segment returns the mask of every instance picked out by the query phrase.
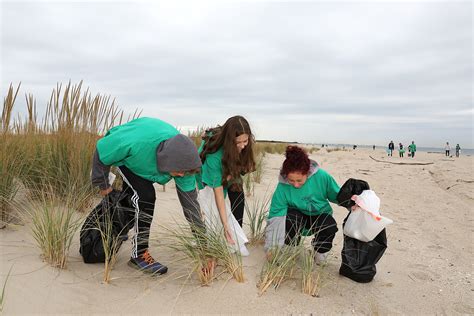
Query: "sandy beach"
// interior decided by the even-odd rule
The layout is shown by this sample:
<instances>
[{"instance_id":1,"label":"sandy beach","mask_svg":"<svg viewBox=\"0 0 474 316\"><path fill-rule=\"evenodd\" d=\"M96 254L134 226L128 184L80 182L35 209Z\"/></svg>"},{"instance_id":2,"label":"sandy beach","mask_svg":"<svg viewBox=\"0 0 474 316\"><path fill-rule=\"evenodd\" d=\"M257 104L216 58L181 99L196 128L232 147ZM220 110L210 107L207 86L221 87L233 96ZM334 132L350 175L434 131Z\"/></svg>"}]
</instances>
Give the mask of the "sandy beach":
<instances>
[{"instance_id":1,"label":"sandy beach","mask_svg":"<svg viewBox=\"0 0 474 316\"><path fill-rule=\"evenodd\" d=\"M156 259L169 267L169 271L165 276L155 277L147 276L127 266L130 253L130 241L123 244L109 285L102 282L103 264L84 264L78 252L79 238L75 238L67 269L59 271L43 262L26 226L10 226L0 231L1 277L2 286L8 271L12 268L5 292L4 315L31 314L287 314L407 314L411 315L430 314L452 315L461 314L474 314L473 241L474 157L447 158L443 155L418 152L416 158L387 157L385 151L364 149L328 152L322 149L310 155L342 185L350 177L366 180L381 199L381 212L395 222L387 228L388 248L377 266L377 275L371 283L359 284L339 275L338 270L341 264L342 234L342 221L348 212L343 208L333 204L334 214L339 226L329 263L323 272L324 285L318 298L302 294L299 275L287 281L277 290L270 288L263 296L258 296L256 285L265 258L263 246L249 247L251 255L243 259L246 282L238 283L226 274L220 275L211 286L201 287L194 274L189 277L189 264L178 254L160 244L162 233L158 224L171 225L176 218L183 222L184 218L173 184L166 185L166 193L157 185L157 200L152 231L151 253ZM263 181L255 186L254 196L259 197L273 192L284 156L266 154ZM428 165L403 165L384 163L388 162L433 163ZM249 203L255 197L247 197Z\"/></svg>"}]
</instances>

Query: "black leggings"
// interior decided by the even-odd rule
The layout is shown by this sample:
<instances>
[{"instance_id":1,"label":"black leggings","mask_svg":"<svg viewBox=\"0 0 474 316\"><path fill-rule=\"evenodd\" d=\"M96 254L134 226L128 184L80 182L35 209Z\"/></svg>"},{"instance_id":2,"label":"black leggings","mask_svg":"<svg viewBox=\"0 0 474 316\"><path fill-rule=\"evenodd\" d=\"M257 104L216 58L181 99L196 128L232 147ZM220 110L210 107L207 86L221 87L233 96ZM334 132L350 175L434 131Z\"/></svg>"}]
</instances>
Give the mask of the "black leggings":
<instances>
[{"instance_id":1,"label":"black leggings","mask_svg":"<svg viewBox=\"0 0 474 316\"><path fill-rule=\"evenodd\" d=\"M123 191L131 190L132 202L133 206L135 209L134 235L131 240L132 244L132 258L135 258L144 253L148 249L150 228L153 218L156 196L154 187L152 182L137 175L124 166L120 166L119 169L123 179Z\"/></svg>"},{"instance_id":2,"label":"black leggings","mask_svg":"<svg viewBox=\"0 0 474 316\"><path fill-rule=\"evenodd\" d=\"M229 188L227 192L230 202L231 207L231 211L241 227L242 227L243 223L243 219L245 203L245 195L243 191L233 191Z\"/></svg>"},{"instance_id":3,"label":"black leggings","mask_svg":"<svg viewBox=\"0 0 474 316\"><path fill-rule=\"evenodd\" d=\"M285 244L290 245L297 245L300 241L302 228L305 228L315 235L312 241L312 244L315 250L320 253L327 253L332 247L332 242L338 229L337 224L333 217L329 214L322 214L315 216L310 216L303 213L299 210L294 208L288 208L286 219L286 231Z\"/></svg>"}]
</instances>

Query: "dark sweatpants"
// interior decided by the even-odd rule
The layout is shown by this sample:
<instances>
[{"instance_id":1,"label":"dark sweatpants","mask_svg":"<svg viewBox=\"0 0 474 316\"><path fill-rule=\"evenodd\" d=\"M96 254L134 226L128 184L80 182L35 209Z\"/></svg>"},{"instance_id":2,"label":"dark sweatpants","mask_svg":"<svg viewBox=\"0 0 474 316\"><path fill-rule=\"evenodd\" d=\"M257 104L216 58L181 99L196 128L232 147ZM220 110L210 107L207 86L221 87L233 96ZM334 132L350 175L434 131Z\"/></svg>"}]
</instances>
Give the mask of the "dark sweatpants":
<instances>
[{"instance_id":1,"label":"dark sweatpants","mask_svg":"<svg viewBox=\"0 0 474 316\"><path fill-rule=\"evenodd\" d=\"M230 201L231 209L232 213L238 222L241 227L242 227L243 223L244 210L245 202L245 195L243 191L232 191L230 187L227 192Z\"/></svg>"},{"instance_id":2,"label":"dark sweatpants","mask_svg":"<svg viewBox=\"0 0 474 316\"><path fill-rule=\"evenodd\" d=\"M127 190L131 190L131 198L135 213L134 235L131 240L132 244L132 252L131 256L135 258L144 253L149 248L149 238L150 228L153 218L156 197L155 190L152 182L137 175L124 166L120 166L119 169L123 179L123 191ZM177 188L178 198L183 208L184 214L187 220L192 226L193 230L200 227L204 229L204 225L200 215L199 205L197 202L197 191L184 192Z\"/></svg>"},{"instance_id":3,"label":"dark sweatpants","mask_svg":"<svg viewBox=\"0 0 474 316\"><path fill-rule=\"evenodd\" d=\"M311 231L311 234L315 235L312 241L312 244L315 250L320 253L327 253L332 247L332 242L338 229L337 224L333 217L328 214L321 214L317 216L310 216L303 213L299 210L294 208L288 208L286 219L286 231L285 244L298 244L301 237L301 230L304 228Z\"/></svg>"}]
</instances>

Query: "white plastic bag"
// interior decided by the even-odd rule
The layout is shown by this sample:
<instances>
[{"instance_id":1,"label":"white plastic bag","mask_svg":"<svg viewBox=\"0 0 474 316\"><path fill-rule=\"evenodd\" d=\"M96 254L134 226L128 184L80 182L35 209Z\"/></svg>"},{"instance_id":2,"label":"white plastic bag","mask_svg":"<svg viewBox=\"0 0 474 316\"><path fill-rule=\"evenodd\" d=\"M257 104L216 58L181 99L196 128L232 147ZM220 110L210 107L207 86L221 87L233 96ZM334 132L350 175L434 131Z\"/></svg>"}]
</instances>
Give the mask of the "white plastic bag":
<instances>
[{"instance_id":1,"label":"white plastic bag","mask_svg":"<svg viewBox=\"0 0 474 316\"><path fill-rule=\"evenodd\" d=\"M223 231L223 227L220 218L218 209L215 200L213 189L206 185L205 188L199 191L198 200L204 217L204 221L206 225L206 229L215 229L213 230ZM229 245L233 252L237 251L243 256L248 256L249 252L245 245L248 241L244 231L235 218L231 211L230 203L228 199L225 199L225 204L228 224L233 239L235 243L234 245Z\"/></svg>"},{"instance_id":2,"label":"white plastic bag","mask_svg":"<svg viewBox=\"0 0 474 316\"><path fill-rule=\"evenodd\" d=\"M390 219L380 215L380 200L372 190L364 190L360 196L354 195L352 198L356 203L346 221L344 228L344 234L355 239L366 242L372 241L385 227L394 222Z\"/></svg>"}]
</instances>

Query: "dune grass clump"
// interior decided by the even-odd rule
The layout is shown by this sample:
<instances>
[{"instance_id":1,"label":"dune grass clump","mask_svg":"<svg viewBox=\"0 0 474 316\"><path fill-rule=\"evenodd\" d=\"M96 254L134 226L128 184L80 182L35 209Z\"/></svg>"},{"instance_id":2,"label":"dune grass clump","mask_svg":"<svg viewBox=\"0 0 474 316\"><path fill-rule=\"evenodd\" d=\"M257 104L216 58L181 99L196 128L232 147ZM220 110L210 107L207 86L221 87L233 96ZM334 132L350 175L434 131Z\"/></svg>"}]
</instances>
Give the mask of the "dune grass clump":
<instances>
[{"instance_id":1,"label":"dune grass clump","mask_svg":"<svg viewBox=\"0 0 474 316\"><path fill-rule=\"evenodd\" d=\"M91 202L83 198L90 196L93 189L90 184L91 159L98 138L114 125L124 122L123 112L116 107L115 101L99 94L93 96L89 90L82 91L82 81L77 85L73 85L69 82L64 88L59 84L53 90L45 111L40 121L36 109L36 101L32 94L26 94L27 118L19 116L12 120L12 116L14 105L20 86L14 91L11 84L5 99L2 112L1 143L2 147L0 167L0 202L2 222L7 216L8 203L13 200L20 184L26 188L31 199L43 199L45 192L54 194L56 198L66 199L71 192L86 194L76 200L84 201L82 209L89 207ZM133 116L129 116L128 120L137 117L141 114L136 111ZM36 190L28 190L32 185ZM89 191L83 191L87 186Z\"/></svg>"},{"instance_id":2,"label":"dune grass clump","mask_svg":"<svg viewBox=\"0 0 474 316\"><path fill-rule=\"evenodd\" d=\"M284 143L268 142L256 141L254 149L256 154L258 155L262 153L277 154L282 154L285 152L286 148L288 145L288 143Z\"/></svg>"},{"instance_id":3,"label":"dune grass clump","mask_svg":"<svg viewBox=\"0 0 474 316\"><path fill-rule=\"evenodd\" d=\"M316 265L315 260L315 255L316 251L312 248L308 250L304 248L301 252L301 260L302 282L302 293L310 295L314 297L318 296L322 285L321 281L321 275L320 266Z\"/></svg>"},{"instance_id":4,"label":"dune grass clump","mask_svg":"<svg viewBox=\"0 0 474 316\"><path fill-rule=\"evenodd\" d=\"M342 151L348 151L344 148L337 147L333 148L329 148L325 150L328 152L328 153Z\"/></svg>"},{"instance_id":5,"label":"dune grass clump","mask_svg":"<svg viewBox=\"0 0 474 316\"><path fill-rule=\"evenodd\" d=\"M191 230L190 226L185 224L175 223L171 229L171 227L163 226L165 233L164 241L166 246L171 249L185 255L192 263L191 273L196 273L198 279L201 285L206 286L211 284L214 279L214 272L215 264L217 259L211 255L208 246L208 236L202 227L195 227Z\"/></svg>"},{"instance_id":6,"label":"dune grass clump","mask_svg":"<svg viewBox=\"0 0 474 316\"><path fill-rule=\"evenodd\" d=\"M18 205L20 213L23 218L25 223L30 226L30 231L35 240L37 245L41 251L42 258L53 267L62 268L66 268L70 246L75 235L80 228L82 222L82 218L77 212L77 206L84 203L79 199L87 199L86 195L78 192L72 192L66 197L59 197L54 194L54 190L52 187L49 191L45 191L43 186L36 193L37 199L26 202Z\"/></svg>"},{"instance_id":7,"label":"dune grass clump","mask_svg":"<svg viewBox=\"0 0 474 316\"><path fill-rule=\"evenodd\" d=\"M238 282L244 282L245 278L244 276L242 260L240 254L234 253L225 238L222 230L193 226L192 230L188 224L174 224L176 228L164 227L166 232L165 243L168 248L184 254L192 262L191 274L195 272L202 286L210 285L215 278L215 269L218 263Z\"/></svg>"},{"instance_id":8,"label":"dune grass clump","mask_svg":"<svg viewBox=\"0 0 474 316\"><path fill-rule=\"evenodd\" d=\"M0 157L0 228L5 227L12 217L11 213L13 209L11 203L14 199L18 191L21 184L19 180L25 171L25 149L23 143L23 139L19 136L15 135L12 119L12 113L16 98L19 91L20 83L15 91L10 83L7 95L4 99L1 121L1 127L0 144L1 148Z\"/></svg>"},{"instance_id":9,"label":"dune grass clump","mask_svg":"<svg viewBox=\"0 0 474 316\"><path fill-rule=\"evenodd\" d=\"M262 178L264 173L264 168L265 164L264 163L265 154L264 152L257 156L255 170L252 174L253 178L253 181L257 183L261 183Z\"/></svg>"},{"instance_id":10,"label":"dune grass clump","mask_svg":"<svg viewBox=\"0 0 474 316\"><path fill-rule=\"evenodd\" d=\"M122 243L122 234L114 234L114 227L113 216L112 212L107 211L103 215L104 217L103 222L97 215L96 221L97 225L97 229L99 229L102 241L103 248L105 256L104 268L103 281L108 284L111 279L111 273L114 267L117 260L117 255L119 250ZM103 225L100 225L102 221Z\"/></svg>"},{"instance_id":11,"label":"dune grass clump","mask_svg":"<svg viewBox=\"0 0 474 316\"><path fill-rule=\"evenodd\" d=\"M265 239L265 222L268 215L269 204L271 200L271 195L266 194L260 198L255 196L251 201L246 201L245 208L245 212L248 218L249 236L249 244L256 245L263 244Z\"/></svg>"},{"instance_id":12,"label":"dune grass clump","mask_svg":"<svg viewBox=\"0 0 474 316\"><path fill-rule=\"evenodd\" d=\"M188 131L187 136L191 138L193 141L196 147L199 148L201 144L202 140L202 136L203 136L205 132L208 128L202 127L197 127L197 129L195 130Z\"/></svg>"},{"instance_id":13,"label":"dune grass clump","mask_svg":"<svg viewBox=\"0 0 474 316\"><path fill-rule=\"evenodd\" d=\"M260 279L258 283L258 289L259 295L263 295L272 284L275 290L286 280L292 276L297 266L297 261L302 247L284 246L281 247L274 247L269 252L268 259L265 263L260 274Z\"/></svg>"}]
</instances>

